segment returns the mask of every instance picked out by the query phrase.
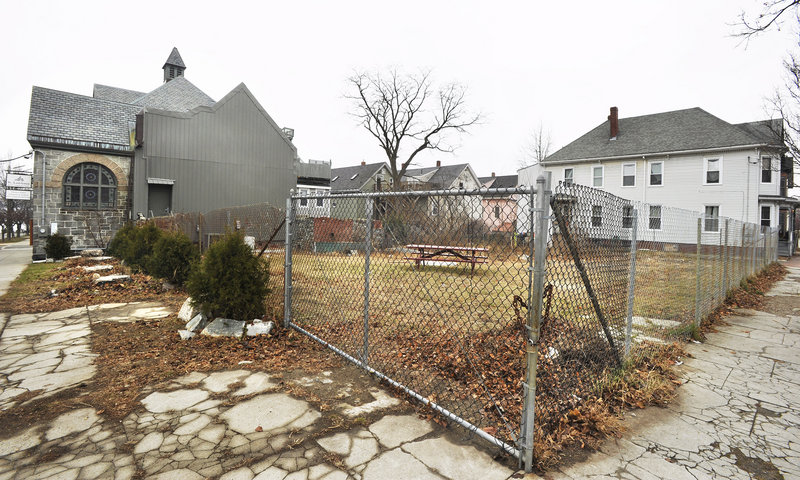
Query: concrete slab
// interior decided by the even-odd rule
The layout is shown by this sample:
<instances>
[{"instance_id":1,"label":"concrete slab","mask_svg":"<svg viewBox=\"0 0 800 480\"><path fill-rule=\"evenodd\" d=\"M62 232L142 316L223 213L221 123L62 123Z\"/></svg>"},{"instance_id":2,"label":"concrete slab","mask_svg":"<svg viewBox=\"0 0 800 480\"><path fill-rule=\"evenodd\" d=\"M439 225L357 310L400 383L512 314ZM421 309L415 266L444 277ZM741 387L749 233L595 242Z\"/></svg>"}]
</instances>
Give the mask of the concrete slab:
<instances>
[{"instance_id":1,"label":"concrete slab","mask_svg":"<svg viewBox=\"0 0 800 480\"><path fill-rule=\"evenodd\" d=\"M428 467L413 456L397 448L384 453L374 460L369 463L363 471L361 475L362 480L382 480L386 479L401 480L443 480L443 477L432 472Z\"/></svg>"},{"instance_id":2,"label":"concrete slab","mask_svg":"<svg viewBox=\"0 0 800 480\"><path fill-rule=\"evenodd\" d=\"M314 410L306 401L299 400L282 393L260 395L236 405L221 415L221 419L228 423L229 427L236 432L247 434L255 432L257 427L261 427L265 432L285 427L298 428L304 428L314 423L321 415L318 411Z\"/></svg>"},{"instance_id":3,"label":"concrete slab","mask_svg":"<svg viewBox=\"0 0 800 480\"><path fill-rule=\"evenodd\" d=\"M153 413L162 413L172 411L182 411L205 400L210 396L208 391L197 389L183 389L165 393L159 392L155 392L144 398L141 402L147 410Z\"/></svg>"},{"instance_id":4,"label":"concrete slab","mask_svg":"<svg viewBox=\"0 0 800 480\"><path fill-rule=\"evenodd\" d=\"M403 443L411 441L430 433L433 429L430 423L411 415L404 415L400 416L392 415L388 415L369 426L369 430L374 434L382 445L389 448L397 447Z\"/></svg>"},{"instance_id":5,"label":"concrete slab","mask_svg":"<svg viewBox=\"0 0 800 480\"><path fill-rule=\"evenodd\" d=\"M500 480L508 479L515 472L498 464L486 453L472 446L465 446L455 445L445 438L440 437L406 444L400 448L442 475L451 479Z\"/></svg>"}]
</instances>

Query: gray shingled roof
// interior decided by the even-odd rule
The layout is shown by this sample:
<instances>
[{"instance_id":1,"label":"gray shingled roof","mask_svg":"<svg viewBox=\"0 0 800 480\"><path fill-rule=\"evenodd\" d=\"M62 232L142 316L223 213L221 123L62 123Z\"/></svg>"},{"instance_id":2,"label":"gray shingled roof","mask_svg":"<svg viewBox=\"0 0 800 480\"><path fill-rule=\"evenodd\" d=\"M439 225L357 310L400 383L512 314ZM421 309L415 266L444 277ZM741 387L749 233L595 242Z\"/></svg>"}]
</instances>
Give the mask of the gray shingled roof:
<instances>
[{"instance_id":1,"label":"gray shingled roof","mask_svg":"<svg viewBox=\"0 0 800 480\"><path fill-rule=\"evenodd\" d=\"M94 98L130 104L137 99L147 94L145 92L141 92L104 85L98 84L94 84L93 91L93 96Z\"/></svg>"},{"instance_id":2,"label":"gray shingled roof","mask_svg":"<svg viewBox=\"0 0 800 480\"><path fill-rule=\"evenodd\" d=\"M122 150L130 150L130 124L142 107L33 86L28 128L28 141L32 143L53 143Z\"/></svg>"},{"instance_id":3,"label":"gray shingled roof","mask_svg":"<svg viewBox=\"0 0 800 480\"><path fill-rule=\"evenodd\" d=\"M184 77L177 77L152 91L137 99L133 103L137 105L178 112L187 112L199 106L210 106L214 105L215 101Z\"/></svg>"},{"instance_id":4,"label":"gray shingled roof","mask_svg":"<svg viewBox=\"0 0 800 480\"><path fill-rule=\"evenodd\" d=\"M609 140L610 126L608 120L546 158L543 163L565 162L590 159L708 149L774 143L766 141L763 135L753 135L754 128L732 125L699 108L690 109L619 119L619 133L616 140Z\"/></svg>"},{"instance_id":5,"label":"gray shingled roof","mask_svg":"<svg viewBox=\"0 0 800 480\"><path fill-rule=\"evenodd\" d=\"M458 164L456 165L448 165L437 167L429 167L414 169L407 169L405 176L408 177L421 177L435 170L435 172L428 181L429 184L443 189L447 189L451 187L456 179L469 164Z\"/></svg>"},{"instance_id":6,"label":"gray shingled roof","mask_svg":"<svg viewBox=\"0 0 800 480\"><path fill-rule=\"evenodd\" d=\"M350 166L331 169L331 182L330 184L332 192L348 192L359 191L368 180L379 171L382 167L386 165L384 162L370 164Z\"/></svg>"},{"instance_id":7,"label":"gray shingled roof","mask_svg":"<svg viewBox=\"0 0 800 480\"><path fill-rule=\"evenodd\" d=\"M736 124L737 127L743 129L753 137L761 139L762 142L772 144L783 145L783 123L782 119L772 119L770 120L764 120L739 124Z\"/></svg>"},{"instance_id":8,"label":"gray shingled roof","mask_svg":"<svg viewBox=\"0 0 800 480\"><path fill-rule=\"evenodd\" d=\"M176 47L173 48L169 56L164 65L164 66L168 65L172 65L184 68L186 67Z\"/></svg>"},{"instance_id":9,"label":"gray shingled roof","mask_svg":"<svg viewBox=\"0 0 800 480\"><path fill-rule=\"evenodd\" d=\"M485 177L480 177L479 180L481 183L483 185L492 180L494 181L490 184L488 188L513 188L517 186L518 176L516 175L501 175L503 176Z\"/></svg>"}]
</instances>

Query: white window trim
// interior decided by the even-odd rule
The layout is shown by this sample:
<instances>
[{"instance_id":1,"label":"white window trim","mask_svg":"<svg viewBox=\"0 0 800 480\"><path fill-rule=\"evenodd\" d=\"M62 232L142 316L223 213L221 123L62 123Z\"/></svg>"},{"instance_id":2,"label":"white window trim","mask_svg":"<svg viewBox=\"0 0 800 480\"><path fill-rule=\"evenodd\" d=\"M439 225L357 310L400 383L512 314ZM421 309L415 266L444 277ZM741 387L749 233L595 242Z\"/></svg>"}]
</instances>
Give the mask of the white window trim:
<instances>
[{"instance_id":1,"label":"white window trim","mask_svg":"<svg viewBox=\"0 0 800 480\"><path fill-rule=\"evenodd\" d=\"M592 205L591 207L590 218L590 224L592 228L602 228L602 222L603 218L602 209L602 205ZM596 216L594 211L596 206L600 211L598 216ZM594 219L599 217L599 221L597 225L594 224Z\"/></svg>"},{"instance_id":2,"label":"white window trim","mask_svg":"<svg viewBox=\"0 0 800 480\"><path fill-rule=\"evenodd\" d=\"M593 165L591 169L591 186L594 188L603 188L604 186L604 165ZM601 174L600 178L601 182L599 186L594 184L595 175L594 173L596 168L600 168L601 170Z\"/></svg>"},{"instance_id":3,"label":"white window trim","mask_svg":"<svg viewBox=\"0 0 800 480\"><path fill-rule=\"evenodd\" d=\"M772 205L768 204L763 204L759 205L759 220L758 225L763 227L762 222L763 219L762 214L762 209L765 207L769 208L769 226L766 228L772 228L773 224L773 210Z\"/></svg>"},{"instance_id":4,"label":"white window trim","mask_svg":"<svg viewBox=\"0 0 800 480\"><path fill-rule=\"evenodd\" d=\"M723 173L723 165L724 163L722 154L719 156L711 156L703 158L703 171L702 184L705 185L712 186L723 185L724 180ZM708 163L709 160L719 160L719 183L707 183Z\"/></svg>"},{"instance_id":5,"label":"white window trim","mask_svg":"<svg viewBox=\"0 0 800 480\"><path fill-rule=\"evenodd\" d=\"M648 214L647 218L648 222L647 226L648 230L655 231L661 231L663 228L663 215L664 211L663 209L663 205L650 205L648 208ZM649 207L660 207L659 212L660 212L659 219L660 219L659 223L660 227L656 229L657 228L651 228L650 218L657 218L652 216Z\"/></svg>"},{"instance_id":6,"label":"white window trim","mask_svg":"<svg viewBox=\"0 0 800 480\"><path fill-rule=\"evenodd\" d=\"M575 171L573 167L563 168L563 174L564 182L565 184L567 180L566 173L568 170L572 171L572 179L570 180L570 184L574 184L575 182L574 178L575 174Z\"/></svg>"},{"instance_id":7,"label":"white window trim","mask_svg":"<svg viewBox=\"0 0 800 480\"><path fill-rule=\"evenodd\" d=\"M774 179L775 177L773 168L773 163L775 159L773 155L762 155L761 158L761 162L759 162L759 170L758 174L759 174L760 183L766 185L770 185L774 183ZM763 163L765 159L770 159L770 182L764 182L762 178L763 172Z\"/></svg>"},{"instance_id":8,"label":"white window trim","mask_svg":"<svg viewBox=\"0 0 800 480\"><path fill-rule=\"evenodd\" d=\"M702 232L707 233L715 233L720 232L721 207L719 204L718 204L705 204L703 207L703 225ZM717 218L716 216L717 224L717 230L708 230L706 227L706 221L711 218L706 216L706 207L717 207Z\"/></svg>"},{"instance_id":9,"label":"white window trim","mask_svg":"<svg viewBox=\"0 0 800 480\"><path fill-rule=\"evenodd\" d=\"M636 162L627 162L622 164L621 171L622 175L621 176L621 188L635 188L636 186L637 171L636 166ZM627 185L629 186L624 185L625 171L625 166L630 166L631 164L634 168L634 173L633 178L634 180L633 185Z\"/></svg>"},{"instance_id":10,"label":"white window trim","mask_svg":"<svg viewBox=\"0 0 800 480\"><path fill-rule=\"evenodd\" d=\"M633 229L633 220L636 215L636 209L631 205L624 205L622 209L622 228L627 229ZM631 221L631 226L625 226L625 219L630 217ZM630 208L630 215L625 215L626 211L626 208Z\"/></svg>"},{"instance_id":11,"label":"white window trim","mask_svg":"<svg viewBox=\"0 0 800 480\"><path fill-rule=\"evenodd\" d=\"M647 178L647 185L651 187L663 187L665 183L664 166L664 161L653 161L648 163ZM656 185L651 183L652 169L652 165L661 164L661 184Z\"/></svg>"}]
</instances>

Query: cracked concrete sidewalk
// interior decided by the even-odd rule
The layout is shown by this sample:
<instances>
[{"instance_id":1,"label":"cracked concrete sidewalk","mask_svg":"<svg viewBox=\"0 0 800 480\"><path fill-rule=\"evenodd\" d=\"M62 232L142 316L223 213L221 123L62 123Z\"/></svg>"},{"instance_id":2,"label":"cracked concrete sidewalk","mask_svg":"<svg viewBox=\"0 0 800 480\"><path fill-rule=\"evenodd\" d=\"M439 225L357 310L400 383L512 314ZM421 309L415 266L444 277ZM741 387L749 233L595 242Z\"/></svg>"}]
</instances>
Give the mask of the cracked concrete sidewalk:
<instances>
[{"instance_id":1,"label":"cracked concrete sidewalk","mask_svg":"<svg viewBox=\"0 0 800 480\"><path fill-rule=\"evenodd\" d=\"M629 414L626 420L628 431L622 439L608 441L600 450L581 462L546 474L547 479L619 478L632 479L794 479L800 478L800 350L800 260L788 263L789 274L766 294L771 297L784 297L793 314L785 315L739 309L701 344L689 343L686 349L690 355L681 367L683 384L679 389L677 401L665 409L651 408Z\"/></svg>"}]
</instances>

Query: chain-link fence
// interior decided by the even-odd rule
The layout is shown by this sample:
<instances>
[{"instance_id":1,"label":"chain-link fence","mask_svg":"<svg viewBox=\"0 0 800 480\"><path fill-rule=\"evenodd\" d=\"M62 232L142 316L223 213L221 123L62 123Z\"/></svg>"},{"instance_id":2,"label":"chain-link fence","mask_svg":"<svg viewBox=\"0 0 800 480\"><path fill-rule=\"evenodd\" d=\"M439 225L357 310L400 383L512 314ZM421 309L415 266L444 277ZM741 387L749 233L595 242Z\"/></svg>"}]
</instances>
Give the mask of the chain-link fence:
<instances>
[{"instance_id":1,"label":"chain-link fence","mask_svg":"<svg viewBox=\"0 0 800 480\"><path fill-rule=\"evenodd\" d=\"M204 213L177 213L166 216L151 219L160 229L181 231L189 237L202 251L228 231L240 231L253 246L258 249L266 247L268 243L280 243L284 242L283 228L285 216L284 211L267 203L254 204L254 205L231 207L214 210Z\"/></svg>"},{"instance_id":2,"label":"chain-link fence","mask_svg":"<svg viewBox=\"0 0 800 480\"><path fill-rule=\"evenodd\" d=\"M468 191L383 192L326 196L294 196L287 202L288 220L285 265L285 323L306 334L518 458L530 470L535 436L554 431L562 420L632 355L638 355L691 333L700 320L722 304L729 289L777 258L776 232L722 217L634 202L592 188L560 184L551 192L542 181L534 188Z\"/></svg>"}]
</instances>

